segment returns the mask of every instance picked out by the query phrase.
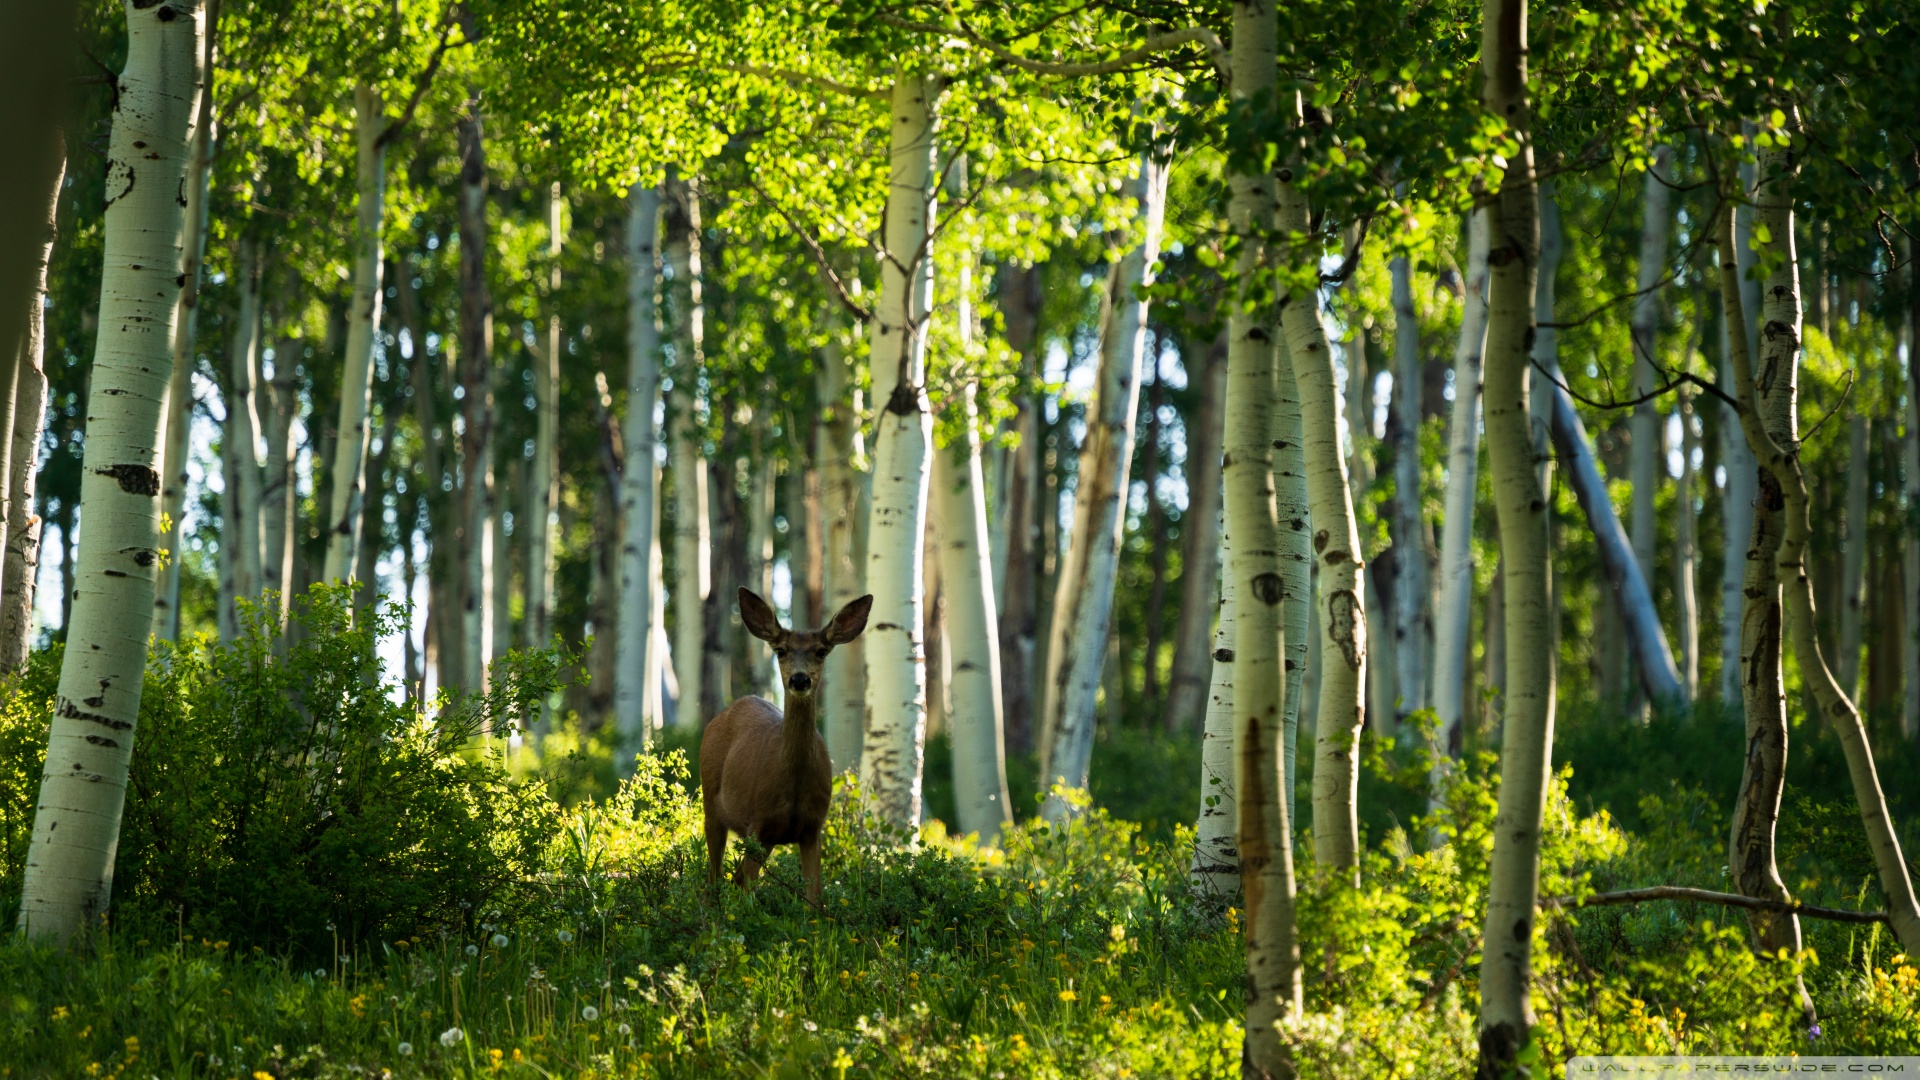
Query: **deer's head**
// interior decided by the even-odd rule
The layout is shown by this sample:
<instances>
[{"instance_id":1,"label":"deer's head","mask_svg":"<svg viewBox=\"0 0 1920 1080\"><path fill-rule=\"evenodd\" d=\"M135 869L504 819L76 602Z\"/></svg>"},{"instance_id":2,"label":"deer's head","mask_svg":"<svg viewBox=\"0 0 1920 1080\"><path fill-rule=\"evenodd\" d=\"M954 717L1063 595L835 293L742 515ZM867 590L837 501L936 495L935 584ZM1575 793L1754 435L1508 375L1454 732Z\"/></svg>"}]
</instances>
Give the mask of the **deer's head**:
<instances>
[{"instance_id":1,"label":"deer's head","mask_svg":"<svg viewBox=\"0 0 1920 1080\"><path fill-rule=\"evenodd\" d=\"M864 631L873 600L870 594L847 603L824 627L810 631L789 630L781 626L772 607L756 593L742 586L738 596L742 621L749 632L771 646L778 661L784 686L789 693L808 697L820 687L824 662L834 647L851 642Z\"/></svg>"}]
</instances>

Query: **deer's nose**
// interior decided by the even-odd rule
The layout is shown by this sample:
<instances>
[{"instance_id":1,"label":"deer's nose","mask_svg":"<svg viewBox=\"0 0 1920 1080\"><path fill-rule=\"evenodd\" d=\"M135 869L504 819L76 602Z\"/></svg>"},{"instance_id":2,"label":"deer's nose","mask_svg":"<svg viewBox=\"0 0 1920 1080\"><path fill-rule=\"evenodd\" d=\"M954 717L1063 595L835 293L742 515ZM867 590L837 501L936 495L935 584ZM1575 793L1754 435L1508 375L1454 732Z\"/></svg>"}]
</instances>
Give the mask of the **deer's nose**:
<instances>
[{"instance_id":1,"label":"deer's nose","mask_svg":"<svg viewBox=\"0 0 1920 1080\"><path fill-rule=\"evenodd\" d=\"M808 674L802 672L791 675L788 680L788 687L796 692L807 692L812 688L813 680Z\"/></svg>"}]
</instances>

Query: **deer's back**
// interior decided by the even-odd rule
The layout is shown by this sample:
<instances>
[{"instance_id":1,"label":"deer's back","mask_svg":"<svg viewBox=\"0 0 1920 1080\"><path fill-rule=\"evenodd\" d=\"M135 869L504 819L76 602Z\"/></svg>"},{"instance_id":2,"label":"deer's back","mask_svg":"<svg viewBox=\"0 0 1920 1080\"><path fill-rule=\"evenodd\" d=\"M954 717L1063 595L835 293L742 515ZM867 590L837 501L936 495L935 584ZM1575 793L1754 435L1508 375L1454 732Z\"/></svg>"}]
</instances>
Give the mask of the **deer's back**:
<instances>
[{"instance_id":1,"label":"deer's back","mask_svg":"<svg viewBox=\"0 0 1920 1080\"><path fill-rule=\"evenodd\" d=\"M711 721L702 739L700 772L705 813L737 834L754 837L767 846L798 842L816 835L825 818L831 795L831 768L824 743L816 732L810 732L804 767L796 770L783 757L784 720L781 711L765 699L750 696L739 699Z\"/></svg>"}]
</instances>

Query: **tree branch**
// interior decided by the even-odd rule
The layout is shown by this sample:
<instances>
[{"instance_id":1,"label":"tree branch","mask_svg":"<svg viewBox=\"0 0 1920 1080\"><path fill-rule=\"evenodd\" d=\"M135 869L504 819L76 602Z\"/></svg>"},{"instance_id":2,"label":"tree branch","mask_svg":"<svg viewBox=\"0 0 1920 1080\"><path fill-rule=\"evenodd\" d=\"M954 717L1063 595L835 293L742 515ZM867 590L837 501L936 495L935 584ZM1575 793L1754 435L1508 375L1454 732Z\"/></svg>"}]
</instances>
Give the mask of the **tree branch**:
<instances>
[{"instance_id":1,"label":"tree branch","mask_svg":"<svg viewBox=\"0 0 1920 1080\"><path fill-rule=\"evenodd\" d=\"M748 186L762 203L772 208L805 243L820 267L825 278L840 301L857 320L864 323L873 318L873 309L862 306L854 299L837 273L817 239L794 219L780 203L769 195L748 172L744 176Z\"/></svg>"},{"instance_id":2,"label":"tree branch","mask_svg":"<svg viewBox=\"0 0 1920 1080\"><path fill-rule=\"evenodd\" d=\"M1002 61L1036 74L1059 77L1084 77L1112 74L1134 67L1149 57L1191 43L1201 43L1224 81L1229 75L1225 47L1217 35L1207 27L1191 26L1150 37L1140 46L1104 61L1052 62L1037 61L1021 56L963 24L953 27L915 21L891 15L880 15L880 21L898 28L925 33L960 36L984 48Z\"/></svg>"},{"instance_id":3,"label":"tree branch","mask_svg":"<svg viewBox=\"0 0 1920 1080\"><path fill-rule=\"evenodd\" d=\"M1848 923L1889 923L1889 915L1884 912L1865 912L1808 905L1797 901L1764 899L1681 886L1656 886L1599 894L1583 898L1568 897L1542 898L1540 907L1563 908L1622 905L1668 900L1710 903L1753 910L1775 912Z\"/></svg>"},{"instance_id":4,"label":"tree branch","mask_svg":"<svg viewBox=\"0 0 1920 1080\"><path fill-rule=\"evenodd\" d=\"M450 44L451 34L456 24L459 5L450 3L443 16L439 40L425 67L417 77L406 107L400 116L388 124L375 141L377 148L384 148L392 143L411 122L421 101L435 78ZM463 33L462 45L471 43Z\"/></svg>"}]
</instances>

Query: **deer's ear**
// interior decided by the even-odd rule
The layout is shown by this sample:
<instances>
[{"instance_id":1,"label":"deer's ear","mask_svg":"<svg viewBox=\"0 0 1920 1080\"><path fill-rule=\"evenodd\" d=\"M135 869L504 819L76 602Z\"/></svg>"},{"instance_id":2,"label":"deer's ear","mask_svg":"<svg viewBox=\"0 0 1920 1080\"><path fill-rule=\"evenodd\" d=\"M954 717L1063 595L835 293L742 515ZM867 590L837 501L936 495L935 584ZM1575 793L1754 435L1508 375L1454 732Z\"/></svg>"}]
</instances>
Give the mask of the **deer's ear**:
<instances>
[{"instance_id":1,"label":"deer's ear","mask_svg":"<svg viewBox=\"0 0 1920 1080\"><path fill-rule=\"evenodd\" d=\"M742 586L738 591L738 603L743 624L753 636L769 643L777 643L784 638L786 632L779 624L776 614L769 604L757 594Z\"/></svg>"},{"instance_id":2,"label":"deer's ear","mask_svg":"<svg viewBox=\"0 0 1920 1080\"><path fill-rule=\"evenodd\" d=\"M850 602L838 612L823 631L823 636L827 643L834 646L842 645L852 641L864 631L873 602L872 595L864 595Z\"/></svg>"}]
</instances>

